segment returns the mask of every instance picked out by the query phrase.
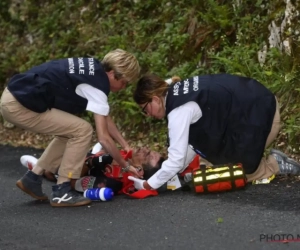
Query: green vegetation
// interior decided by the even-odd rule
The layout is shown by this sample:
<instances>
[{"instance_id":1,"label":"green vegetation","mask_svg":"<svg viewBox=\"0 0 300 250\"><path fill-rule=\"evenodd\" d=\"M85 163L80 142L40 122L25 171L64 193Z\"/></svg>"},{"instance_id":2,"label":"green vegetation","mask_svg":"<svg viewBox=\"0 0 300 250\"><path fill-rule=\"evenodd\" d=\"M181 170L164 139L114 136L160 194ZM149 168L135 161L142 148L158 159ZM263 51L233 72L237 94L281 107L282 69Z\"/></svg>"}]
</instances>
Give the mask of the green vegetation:
<instances>
[{"instance_id":1,"label":"green vegetation","mask_svg":"<svg viewBox=\"0 0 300 250\"><path fill-rule=\"evenodd\" d=\"M282 25L287 7L285 2L281 0L268 1L260 0L204 0L177 1L105 0L97 1L75 0L56 1L2 0L0 4L0 82L5 83L14 73L23 71L33 66L52 59L73 56L94 56L100 59L110 50L120 48L133 52L138 57L144 73L150 71L166 78L176 74L183 78L198 74L225 72L253 77L267 86L277 95L282 106L282 117L284 124L279 141L289 142L284 147L291 152L299 152L300 102L300 70L300 20L295 11L291 11L291 22L284 26L278 43L272 49L269 42L270 31L269 26L272 22L277 26ZM111 95L112 113L118 126L124 131L126 137L163 145L166 139L166 127L164 121L155 121L149 118L144 119L131 97L134 85L119 93ZM267 47L265 62L259 62L257 53ZM284 40L289 41L290 52L285 52L281 47ZM298 10L300 6L299 0L290 1ZM86 114L85 118L89 120L90 114Z\"/></svg>"}]
</instances>

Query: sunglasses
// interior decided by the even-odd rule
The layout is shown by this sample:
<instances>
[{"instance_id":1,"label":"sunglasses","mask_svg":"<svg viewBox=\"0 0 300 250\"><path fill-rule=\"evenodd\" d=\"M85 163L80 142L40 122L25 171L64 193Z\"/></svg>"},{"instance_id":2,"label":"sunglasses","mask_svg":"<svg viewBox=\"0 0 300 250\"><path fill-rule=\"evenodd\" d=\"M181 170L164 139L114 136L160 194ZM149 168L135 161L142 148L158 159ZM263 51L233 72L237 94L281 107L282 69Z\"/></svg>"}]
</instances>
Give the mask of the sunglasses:
<instances>
[{"instance_id":1,"label":"sunglasses","mask_svg":"<svg viewBox=\"0 0 300 250\"><path fill-rule=\"evenodd\" d=\"M149 103L148 101L142 109L142 113L146 114L147 116L147 111L145 110L147 106Z\"/></svg>"}]
</instances>

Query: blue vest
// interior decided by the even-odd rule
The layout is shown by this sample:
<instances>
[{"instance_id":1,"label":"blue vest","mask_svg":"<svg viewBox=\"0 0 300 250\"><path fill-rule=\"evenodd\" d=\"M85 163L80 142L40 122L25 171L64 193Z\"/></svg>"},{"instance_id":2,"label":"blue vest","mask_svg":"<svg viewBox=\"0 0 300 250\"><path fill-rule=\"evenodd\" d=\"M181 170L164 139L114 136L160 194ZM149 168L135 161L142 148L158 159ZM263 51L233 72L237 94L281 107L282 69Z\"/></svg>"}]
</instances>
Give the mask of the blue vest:
<instances>
[{"instance_id":1,"label":"blue vest","mask_svg":"<svg viewBox=\"0 0 300 250\"><path fill-rule=\"evenodd\" d=\"M245 170L246 174L251 174L256 170L262 158L267 138L271 130L276 108L276 100L274 95L265 87L254 79L226 74L217 74L215 75L206 75L193 77L177 83L171 86L168 92L166 103L166 113L168 114L174 109L190 101L194 101L198 104L202 111L202 117L195 123L190 125L189 139L189 143L194 147L195 151L200 151L212 164L242 163Z\"/></svg>"},{"instance_id":2,"label":"blue vest","mask_svg":"<svg viewBox=\"0 0 300 250\"><path fill-rule=\"evenodd\" d=\"M22 74L18 74L12 77L8 84L8 89L17 100L25 107L35 112L42 113L49 109L54 108L59 109L72 114L79 114L85 111L88 100L76 94L75 90L78 85L82 83L88 84L102 91L108 96L110 89L110 84L106 73L102 67L101 62L93 58L68 58L58 60L50 61L40 65L36 66Z\"/></svg>"}]
</instances>

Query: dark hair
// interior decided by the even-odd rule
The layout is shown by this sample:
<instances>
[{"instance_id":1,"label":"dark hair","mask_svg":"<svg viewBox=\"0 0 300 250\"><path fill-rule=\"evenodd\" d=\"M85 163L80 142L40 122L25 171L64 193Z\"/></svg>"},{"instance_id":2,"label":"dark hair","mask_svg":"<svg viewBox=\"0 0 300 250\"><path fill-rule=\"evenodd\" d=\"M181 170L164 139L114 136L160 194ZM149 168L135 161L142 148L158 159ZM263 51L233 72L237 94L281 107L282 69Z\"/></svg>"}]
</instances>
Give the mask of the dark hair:
<instances>
[{"instance_id":1,"label":"dark hair","mask_svg":"<svg viewBox=\"0 0 300 250\"><path fill-rule=\"evenodd\" d=\"M160 157L160 158L156 166L154 166L154 167L148 164L144 164L143 166L144 174L144 179L147 180L153 175L160 169L162 164L165 160L165 158L164 157Z\"/></svg>"},{"instance_id":2,"label":"dark hair","mask_svg":"<svg viewBox=\"0 0 300 250\"><path fill-rule=\"evenodd\" d=\"M153 96L165 96L169 87L165 81L156 75L154 74L147 74L142 77L138 82L133 96L135 102L140 105L151 101Z\"/></svg>"}]
</instances>

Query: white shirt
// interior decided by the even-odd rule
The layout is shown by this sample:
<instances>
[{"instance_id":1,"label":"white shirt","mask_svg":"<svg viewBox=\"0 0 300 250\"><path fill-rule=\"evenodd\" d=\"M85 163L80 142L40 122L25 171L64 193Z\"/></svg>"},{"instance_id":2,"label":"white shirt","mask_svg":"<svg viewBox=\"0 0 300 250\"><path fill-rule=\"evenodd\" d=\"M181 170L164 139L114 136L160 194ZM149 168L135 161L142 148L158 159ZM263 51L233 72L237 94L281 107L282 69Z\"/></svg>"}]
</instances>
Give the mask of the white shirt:
<instances>
[{"instance_id":1,"label":"white shirt","mask_svg":"<svg viewBox=\"0 0 300 250\"><path fill-rule=\"evenodd\" d=\"M168 118L168 131L169 135L170 145L168 149L168 159L163 162L161 169L154 174L147 182L153 189L157 189L178 173L183 171L188 165L192 161L196 154L191 148L188 143L189 133L189 129L190 125L198 121L202 116L202 112L199 106L196 102L191 101L183 105L176 108L169 113Z\"/></svg>"},{"instance_id":2,"label":"white shirt","mask_svg":"<svg viewBox=\"0 0 300 250\"><path fill-rule=\"evenodd\" d=\"M106 116L109 114L110 108L108 104L107 96L106 96L104 92L88 84L84 83L78 85L75 91L77 95L78 95L88 100L86 110L101 115Z\"/></svg>"}]
</instances>

